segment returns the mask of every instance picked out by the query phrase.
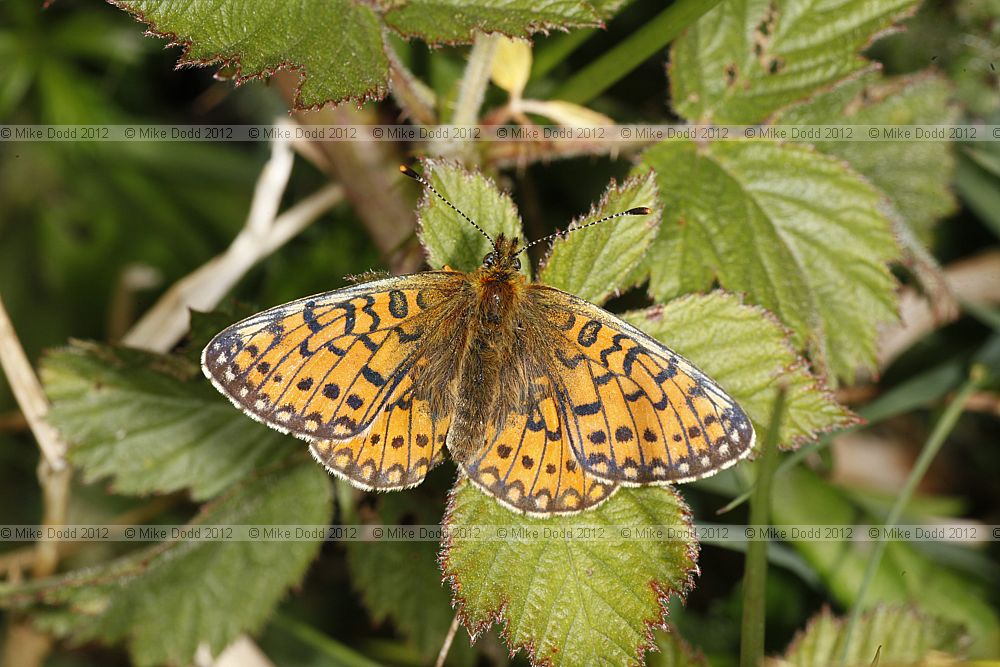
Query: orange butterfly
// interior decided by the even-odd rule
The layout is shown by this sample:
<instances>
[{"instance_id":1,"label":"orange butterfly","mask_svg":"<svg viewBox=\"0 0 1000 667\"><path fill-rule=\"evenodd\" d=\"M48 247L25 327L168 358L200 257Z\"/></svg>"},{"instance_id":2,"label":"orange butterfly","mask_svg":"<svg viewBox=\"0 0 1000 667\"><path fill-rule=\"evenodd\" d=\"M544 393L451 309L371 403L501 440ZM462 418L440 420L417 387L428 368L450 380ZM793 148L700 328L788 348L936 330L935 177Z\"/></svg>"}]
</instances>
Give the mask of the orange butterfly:
<instances>
[{"instance_id":1,"label":"orange butterfly","mask_svg":"<svg viewBox=\"0 0 1000 667\"><path fill-rule=\"evenodd\" d=\"M364 283L277 306L219 332L202 353L202 369L220 391L248 415L276 429L309 441L311 454L333 473L364 489L389 490L415 486L442 460L445 446L471 481L509 508L540 517L577 512L606 500L620 486L691 481L724 469L750 453L755 433L745 413L715 382L669 348L597 306L554 288L526 281L520 270L518 241L500 235L480 268L470 273L444 269ZM490 236L406 166L403 173L421 182L484 234ZM620 216L649 214L649 208L635 208L589 224Z\"/></svg>"}]
</instances>

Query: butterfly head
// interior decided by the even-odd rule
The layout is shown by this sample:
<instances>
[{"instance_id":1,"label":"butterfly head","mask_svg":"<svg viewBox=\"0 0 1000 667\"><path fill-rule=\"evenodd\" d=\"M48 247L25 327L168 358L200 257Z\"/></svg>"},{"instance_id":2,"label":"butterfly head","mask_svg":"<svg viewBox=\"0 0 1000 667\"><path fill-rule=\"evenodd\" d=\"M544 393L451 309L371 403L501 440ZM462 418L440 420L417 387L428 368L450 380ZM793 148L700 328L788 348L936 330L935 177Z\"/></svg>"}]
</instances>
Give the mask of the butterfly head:
<instances>
[{"instance_id":1,"label":"butterfly head","mask_svg":"<svg viewBox=\"0 0 1000 667\"><path fill-rule=\"evenodd\" d=\"M490 273L506 275L517 273L522 266L518 256L520 252L518 238L508 238L501 234L494 243L494 248L483 259L482 270Z\"/></svg>"}]
</instances>

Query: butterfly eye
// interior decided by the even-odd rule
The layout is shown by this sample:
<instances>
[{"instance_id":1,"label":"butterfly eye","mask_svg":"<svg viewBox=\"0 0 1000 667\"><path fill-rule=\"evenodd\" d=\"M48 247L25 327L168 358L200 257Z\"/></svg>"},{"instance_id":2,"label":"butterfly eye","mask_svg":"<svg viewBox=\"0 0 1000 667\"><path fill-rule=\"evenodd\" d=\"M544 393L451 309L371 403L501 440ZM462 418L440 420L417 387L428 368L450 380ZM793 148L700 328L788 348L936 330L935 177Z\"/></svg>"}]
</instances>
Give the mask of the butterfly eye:
<instances>
[{"instance_id":1,"label":"butterfly eye","mask_svg":"<svg viewBox=\"0 0 1000 667\"><path fill-rule=\"evenodd\" d=\"M515 258L513 262L513 266L515 270L519 271L521 268L521 263L519 259Z\"/></svg>"},{"instance_id":2,"label":"butterfly eye","mask_svg":"<svg viewBox=\"0 0 1000 667\"><path fill-rule=\"evenodd\" d=\"M490 252L484 257L483 262L483 266L487 268L491 267L495 264L496 258L496 252Z\"/></svg>"}]
</instances>

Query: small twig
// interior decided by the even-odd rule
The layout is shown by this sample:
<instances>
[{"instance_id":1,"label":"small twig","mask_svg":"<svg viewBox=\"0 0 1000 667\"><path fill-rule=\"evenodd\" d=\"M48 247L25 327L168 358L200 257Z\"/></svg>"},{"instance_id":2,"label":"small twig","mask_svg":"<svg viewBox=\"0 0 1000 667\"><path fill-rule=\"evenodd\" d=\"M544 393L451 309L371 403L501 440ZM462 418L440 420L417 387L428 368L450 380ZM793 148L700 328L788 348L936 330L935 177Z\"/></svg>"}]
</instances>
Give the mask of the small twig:
<instances>
[{"instance_id":1,"label":"small twig","mask_svg":"<svg viewBox=\"0 0 1000 667\"><path fill-rule=\"evenodd\" d=\"M411 72L400 60L394 49L390 45L386 50L389 61L390 71L390 92L406 118L423 125L432 125L437 123L437 115L435 109L437 103L433 90Z\"/></svg>"},{"instance_id":2,"label":"small twig","mask_svg":"<svg viewBox=\"0 0 1000 667\"><path fill-rule=\"evenodd\" d=\"M443 667L457 632L460 625L460 621L458 613L456 613L449 628L435 663L435 667Z\"/></svg>"},{"instance_id":3,"label":"small twig","mask_svg":"<svg viewBox=\"0 0 1000 667\"><path fill-rule=\"evenodd\" d=\"M1 297L0 299L0 362L16 400L43 454L45 460L52 469L57 471L66 468L65 456L67 447L57 431L44 419L49 408L47 399L16 334Z\"/></svg>"},{"instance_id":4,"label":"small twig","mask_svg":"<svg viewBox=\"0 0 1000 667\"><path fill-rule=\"evenodd\" d=\"M480 33L475 36L475 41L470 51L468 61L460 84L457 98L451 120L453 125L471 125L477 122L479 113L490 79L491 71L496 50L500 37L497 35Z\"/></svg>"},{"instance_id":5,"label":"small twig","mask_svg":"<svg viewBox=\"0 0 1000 667\"><path fill-rule=\"evenodd\" d=\"M227 250L175 283L122 339L126 345L164 353L175 345L189 328L189 309L208 310L216 306L249 269L275 251L304 229L323 213L343 199L343 190L339 185L329 184L280 215L276 214L291 172L294 157L288 140L275 140L271 157L261 173L246 224Z\"/></svg>"}]
</instances>

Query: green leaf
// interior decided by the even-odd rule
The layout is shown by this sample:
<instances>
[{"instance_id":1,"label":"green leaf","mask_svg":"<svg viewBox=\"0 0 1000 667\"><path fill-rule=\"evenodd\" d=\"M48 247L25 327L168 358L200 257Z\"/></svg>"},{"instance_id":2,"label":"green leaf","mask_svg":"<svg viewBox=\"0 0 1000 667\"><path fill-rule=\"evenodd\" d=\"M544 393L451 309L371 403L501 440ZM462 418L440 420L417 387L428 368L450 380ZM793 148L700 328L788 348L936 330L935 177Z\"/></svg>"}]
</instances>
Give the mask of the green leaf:
<instances>
[{"instance_id":1,"label":"green leaf","mask_svg":"<svg viewBox=\"0 0 1000 667\"><path fill-rule=\"evenodd\" d=\"M671 54L670 80L672 104L679 115L702 123L733 124L761 122L774 112L864 68L869 62L858 53L915 7L915 0L834 0L819 6L809 0L734 0L716 7L673 43Z\"/></svg>"},{"instance_id":2,"label":"green leaf","mask_svg":"<svg viewBox=\"0 0 1000 667\"><path fill-rule=\"evenodd\" d=\"M438 192L474 221L494 239L501 234L510 237L523 238L520 216L510 196L499 191L493 181L480 173L467 171L454 163L430 160L424 160L424 177L436 188ZM473 226L431 192L426 192L418 207L419 237L428 255L428 260L433 269L448 265L457 270L472 271L480 266L486 254L493 250L490 242ZM530 275L529 262L522 261L522 272Z\"/></svg>"},{"instance_id":3,"label":"green leaf","mask_svg":"<svg viewBox=\"0 0 1000 667\"><path fill-rule=\"evenodd\" d=\"M55 607L52 611L41 610L34 616L41 625L70 632L75 642L126 643L136 665L190 664L198 647L204 643L215 656L241 633L259 630L288 588L299 581L319 550L320 541L186 541L166 542L108 565L34 582L22 592L0 589L0 603L28 595ZM330 483L324 471L303 455L294 464L275 467L244 482L203 509L190 528L224 524L252 524L275 525L329 523L332 511Z\"/></svg>"},{"instance_id":4,"label":"green leaf","mask_svg":"<svg viewBox=\"0 0 1000 667\"><path fill-rule=\"evenodd\" d=\"M427 41L441 43L472 42L476 31L501 33L513 37L529 37L532 33L559 28L600 26L600 15L590 3L559 0L487 0L471 3L466 0L412 0L386 13L386 22L397 31L408 36L419 36Z\"/></svg>"},{"instance_id":5,"label":"green leaf","mask_svg":"<svg viewBox=\"0 0 1000 667\"><path fill-rule=\"evenodd\" d=\"M643 155L643 165L655 169L665 219L646 261L650 267L650 292L658 302L687 293L708 290L715 281L728 290L745 293L749 301L769 308L794 332L794 345L809 348L814 362L832 376L852 379L857 368L874 364L876 327L895 318L895 281L886 265L900 255L888 220L879 210L880 194L839 160L823 155L807 146L760 141L728 141L697 145L686 140L659 143Z\"/></svg>"},{"instance_id":6,"label":"green leaf","mask_svg":"<svg viewBox=\"0 0 1000 667\"><path fill-rule=\"evenodd\" d=\"M373 542L351 541L346 544L351 577L375 623L381 623L388 619L414 644L425 662L430 663L438 654L454 616L449 592L441 580L437 560L438 542L423 539ZM387 525L404 524L433 525L440 521L440 497L435 505L418 489L411 492L378 495L377 521ZM457 635L449 653L451 664L470 664L475 661L467 639Z\"/></svg>"},{"instance_id":7,"label":"green leaf","mask_svg":"<svg viewBox=\"0 0 1000 667\"><path fill-rule=\"evenodd\" d=\"M237 80L244 80L283 68L294 68L302 74L295 102L297 107L311 107L331 101L381 99L387 91L388 61L384 53L380 18L371 6L349 0L329 0L300 3L261 3L238 0L179 2L168 0L128 0L117 4L151 26L151 30L186 46L180 64L224 63L237 65Z\"/></svg>"},{"instance_id":8,"label":"green leaf","mask_svg":"<svg viewBox=\"0 0 1000 667\"><path fill-rule=\"evenodd\" d=\"M811 142L821 151L844 159L856 170L887 194L903 218L922 239L928 240L934 222L954 212L957 203L949 188L955 169L955 159L947 141L850 141L821 140ZM773 120L776 125L917 125L949 124L956 120L955 108L948 105L953 87L941 76L930 72L902 77L886 78L872 70L864 76L851 79L831 90L822 92L803 104L790 108Z\"/></svg>"},{"instance_id":9,"label":"green leaf","mask_svg":"<svg viewBox=\"0 0 1000 667\"><path fill-rule=\"evenodd\" d=\"M640 261L655 237L660 219L659 211L655 209L651 214L643 216L627 216L602 223L584 231L559 238L555 240L540 272L540 281L599 304L617 291L631 286L627 282L630 272ZM619 187L612 184L599 202L587 215L577 219L569 226L571 230L592 221L639 206L655 207L657 200L655 178L651 173L641 177L632 177Z\"/></svg>"},{"instance_id":10,"label":"green leaf","mask_svg":"<svg viewBox=\"0 0 1000 667\"><path fill-rule=\"evenodd\" d=\"M841 663L846 667L867 667L876 664L897 665L941 664L939 651L954 655L961 651L965 634L961 625L925 614L913 606L887 606L880 606L865 613L850 639L845 662L840 662L845 646L845 620L835 617L827 607L811 619L805 629L798 633L782 658L766 661L772 667L824 667Z\"/></svg>"},{"instance_id":11,"label":"green leaf","mask_svg":"<svg viewBox=\"0 0 1000 667\"><path fill-rule=\"evenodd\" d=\"M246 417L215 392L201 374L198 365L182 357L164 356L128 349L79 342L48 354L42 364L42 378L53 407L48 417L71 445L69 459L82 469L87 482L110 476L114 492L128 494L166 493L188 488L196 501L211 498L256 469L296 452L294 441Z\"/></svg>"},{"instance_id":12,"label":"green leaf","mask_svg":"<svg viewBox=\"0 0 1000 667\"><path fill-rule=\"evenodd\" d=\"M641 663L643 651L652 646L650 627L663 623L666 599L675 594L683 596L692 585L697 549L697 541L680 539L652 543L638 539L619 541L611 539L622 527L669 526L686 538L691 514L673 487L622 489L602 505L579 516L535 519L513 513L464 481L454 491L445 522L451 533L442 557L444 573L452 584L462 621L474 636L501 619L511 650L526 649L534 665L589 665L597 655L609 664ZM507 539L478 539L462 527L507 530ZM579 532L584 524L609 539L586 540ZM527 536L536 530L538 539Z\"/></svg>"},{"instance_id":13,"label":"green leaf","mask_svg":"<svg viewBox=\"0 0 1000 667\"><path fill-rule=\"evenodd\" d=\"M706 295L690 295L653 308L623 314L623 318L694 362L736 399L754 423L758 446L766 440L779 385L786 387L786 398L778 442L785 448L793 448L826 432L852 424L857 420L847 409L838 404L827 387L810 372L807 364L790 345L788 333L770 313L758 306L743 305L736 296L719 292Z\"/></svg>"}]
</instances>

